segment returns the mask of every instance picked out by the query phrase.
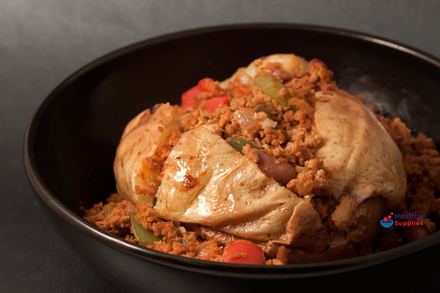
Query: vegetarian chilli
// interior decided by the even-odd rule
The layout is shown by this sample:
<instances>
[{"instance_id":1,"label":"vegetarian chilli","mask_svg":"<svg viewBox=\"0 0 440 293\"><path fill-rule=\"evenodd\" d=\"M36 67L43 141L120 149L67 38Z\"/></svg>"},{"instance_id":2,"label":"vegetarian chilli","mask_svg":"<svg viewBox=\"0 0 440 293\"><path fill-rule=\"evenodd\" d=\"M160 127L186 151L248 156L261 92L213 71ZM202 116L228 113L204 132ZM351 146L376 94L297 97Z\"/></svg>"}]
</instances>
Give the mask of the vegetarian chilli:
<instances>
[{"instance_id":1,"label":"vegetarian chilli","mask_svg":"<svg viewBox=\"0 0 440 293\"><path fill-rule=\"evenodd\" d=\"M231 263L278 265L329 261L364 255L390 249L433 233L440 214L440 201L435 194L440 185L440 157L433 140L423 133L413 134L400 119L381 116L363 98L339 89L332 77L333 73L322 61L316 59L309 61L292 54L277 54L256 59L247 67L238 69L229 79L220 82L206 77L183 93L181 105L159 104L142 112L127 124L117 149L114 164L117 191L105 201L85 210L86 220L103 230L148 248L186 257ZM397 222L388 229L380 224L392 214L401 216L418 214L418 220L399 226Z\"/></svg>"}]
</instances>

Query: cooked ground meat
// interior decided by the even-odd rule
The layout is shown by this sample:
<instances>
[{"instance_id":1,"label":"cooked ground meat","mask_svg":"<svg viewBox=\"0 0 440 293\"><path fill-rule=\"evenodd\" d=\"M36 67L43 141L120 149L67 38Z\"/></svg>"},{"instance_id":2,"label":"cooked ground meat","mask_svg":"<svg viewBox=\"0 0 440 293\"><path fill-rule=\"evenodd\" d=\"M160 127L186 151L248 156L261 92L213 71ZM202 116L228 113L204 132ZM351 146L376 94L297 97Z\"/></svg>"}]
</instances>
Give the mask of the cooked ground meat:
<instances>
[{"instance_id":1,"label":"cooked ground meat","mask_svg":"<svg viewBox=\"0 0 440 293\"><path fill-rule=\"evenodd\" d=\"M378 221L389 212L381 198L372 198L359 205L347 194L337 199L333 196L332 182L322 160L315 158L316 151L324 141L314 126L316 92L337 90L337 86L331 78L333 73L323 62L315 59L308 63L308 68L287 72L277 61L259 69L261 73L274 79L284 86L277 92L276 97L269 97L260 86L254 84L250 76L242 76L231 81L226 89L218 82L211 79L203 79L205 91L201 91L195 98L194 109L181 119L179 127L172 131L168 139L161 142L156 152L145 161L145 165L151 169L162 171L156 179L159 184L163 180L163 164L183 133L204 126L212 127L213 131L227 141L239 136L250 143L241 148L243 155L255 162L266 175L274 179L301 198L309 198L326 229L330 240L325 250L319 254L302 249L297 249L283 245L258 243L265 251L266 265L325 261L361 255L389 249L426 236L437 230L435 222L440 216L440 200L435 193L440 187L440 157L433 140L423 134L413 134L399 118L387 118L374 113L400 149L408 184L405 200L394 212L401 214L414 214L423 215L423 226L407 227L392 227L388 229L378 229ZM149 230L162 239L148 244L149 248L182 256L221 262L224 248L238 237L202 226L163 220L158 217L149 203L135 203L125 200L117 194L111 194L106 204L100 203L85 211L85 219L105 231L135 243L139 242L132 224L132 216L145 230ZM215 97L229 96L229 102L211 111L206 104ZM157 187L155 182L147 193L154 193ZM144 116L145 122L154 111L150 111ZM356 97L364 104L362 97Z\"/></svg>"}]
</instances>

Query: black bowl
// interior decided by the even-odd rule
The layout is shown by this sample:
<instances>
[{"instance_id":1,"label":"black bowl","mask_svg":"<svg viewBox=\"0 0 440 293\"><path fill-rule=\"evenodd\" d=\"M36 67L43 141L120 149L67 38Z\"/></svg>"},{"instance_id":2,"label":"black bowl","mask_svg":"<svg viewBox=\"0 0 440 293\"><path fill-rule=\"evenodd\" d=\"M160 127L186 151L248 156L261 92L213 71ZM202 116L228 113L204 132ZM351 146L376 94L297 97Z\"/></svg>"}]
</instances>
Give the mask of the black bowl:
<instances>
[{"instance_id":1,"label":"black bowl","mask_svg":"<svg viewBox=\"0 0 440 293\"><path fill-rule=\"evenodd\" d=\"M434 285L438 268L429 264L439 262L440 232L391 250L362 257L325 263L281 266L251 266L216 263L180 257L143 248L101 231L82 219L80 205L89 206L104 199L116 189L111 165L124 125L135 115L159 102L179 103L181 93L205 76L220 80L227 78L239 67L247 64L258 57L275 53L294 53L308 59L317 58L322 60L335 72L334 76L340 87L376 103L380 111L391 116L400 116L412 129L426 133L439 143L440 101L440 61L417 50L379 38L353 32L313 26L278 24L258 24L208 28L169 35L145 41L111 53L87 65L68 78L45 99L30 122L24 142L24 157L26 172L42 206L64 240L74 251L108 280L124 290L164 292L210 292L239 291L250 286L257 291L292 286L293 290L304 286L308 289L323 289L339 284L357 291L364 289L378 288L376 282L387 281L379 288L417 288ZM402 286L401 278L415 281Z\"/></svg>"}]
</instances>

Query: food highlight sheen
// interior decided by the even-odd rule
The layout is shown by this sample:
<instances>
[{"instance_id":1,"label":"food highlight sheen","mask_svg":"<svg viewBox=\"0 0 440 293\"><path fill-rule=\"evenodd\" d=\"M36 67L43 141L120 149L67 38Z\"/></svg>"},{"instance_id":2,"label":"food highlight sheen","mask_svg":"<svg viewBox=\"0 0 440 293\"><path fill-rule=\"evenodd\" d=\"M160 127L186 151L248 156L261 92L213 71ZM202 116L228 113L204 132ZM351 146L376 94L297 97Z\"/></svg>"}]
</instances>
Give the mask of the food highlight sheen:
<instances>
[{"instance_id":1,"label":"food highlight sheen","mask_svg":"<svg viewBox=\"0 0 440 293\"><path fill-rule=\"evenodd\" d=\"M292 54L276 54L253 61L248 67L238 69L231 78L221 82L206 78L182 94L182 106L162 103L144 111L130 121L123 132L114 163L117 193L111 195L106 204L100 203L85 211L85 219L108 232L153 249L187 257L232 263L277 265L296 263L321 262L358 256L385 250L428 235L436 230L435 220L439 217L440 202L434 195L440 184L440 158L432 139L422 134L411 136L411 132L399 118L386 118L375 113L374 106L368 107L362 98L339 89L331 77L332 73L322 61L315 59L309 62ZM422 226L381 228L380 221L390 211L406 214L419 213Z\"/></svg>"}]
</instances>

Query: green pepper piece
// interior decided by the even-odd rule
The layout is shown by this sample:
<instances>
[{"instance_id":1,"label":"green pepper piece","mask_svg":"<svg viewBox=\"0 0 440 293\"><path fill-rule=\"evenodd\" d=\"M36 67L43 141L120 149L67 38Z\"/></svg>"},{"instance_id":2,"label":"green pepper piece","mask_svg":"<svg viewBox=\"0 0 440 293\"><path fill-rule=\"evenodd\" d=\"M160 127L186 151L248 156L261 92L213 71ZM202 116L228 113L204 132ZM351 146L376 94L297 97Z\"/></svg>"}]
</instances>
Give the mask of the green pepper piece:
<instances>
[{"instance_id":1,"label":"green pepper piece","mask_svg":"<svg viewBox=\"0 0 440 293\"><path fill-rule=\"evenodd\" d=\"M163 239L159 236L156 236L152 230L148 230L143 227L135 218L136 213L132 211L131 216L131 223L133 228L134 234L137 240L139 245L143 246L147 246L150 244L154 243L155 241L159 241Z\"/></svg>"},{"instance_id":2,"label":"green pepper piece","mask_svg":"<svg viewBox=\"0 0 440 293\"><path fill-rule=\"evenodd\" d=\"M274 77L261 74L257 74L255 77L254 84L261 89L264 94L279 104L284 107L289 105L288 104L289 100L291 97L289 93L287 93L286 99L282 99L278 98L278 92L284 87L282 83Z\"/></svg>"},{"instance_id":3,"label":"green pepper piece","mask_svg":"<svg viewBox=\"0 0 440 293\"><path fill-rule=\"evenodd\" d=\"M106 216L110 213L112 209L116 207L116 203L114 202L110 202L107 206L106 210L104 211L103 215Z\"/></svg>"},{"instance_id":4,"label":"green pepper piece","mask_svg":"<svg viewBox=\"0 0 440 293\"><path fill-rule=\"evenodd\" d=\"M242 154L243 147L249 144L251 148L258 148L256 145L249 141L241 137L236 136L232 136L228 143L228 144L238 151Z\"/></svg>"},{"instance_id":5,"label":"green pepper piece","mask_svg":"<svg viewBox=\"0 0 440 293\"><path fill-rule=\"evenodd\" d=\"M293 110L291 111L296 112L298 110L296 106L295 105L291 105L289 106L290 110Z\"/></svg>"},{"instance_id":6,"label":"green pepper piece","mask_svg":"<svg viewBox=\"0 0 440 293\"><path fill-rule=\"evenodd\" d=\"M268 112L267 110L260 106L258 106L257 112L262 112L266 113L267 117L268 118L274 121L276 121L275 117Z\"/></svg>"}]
</instances>

